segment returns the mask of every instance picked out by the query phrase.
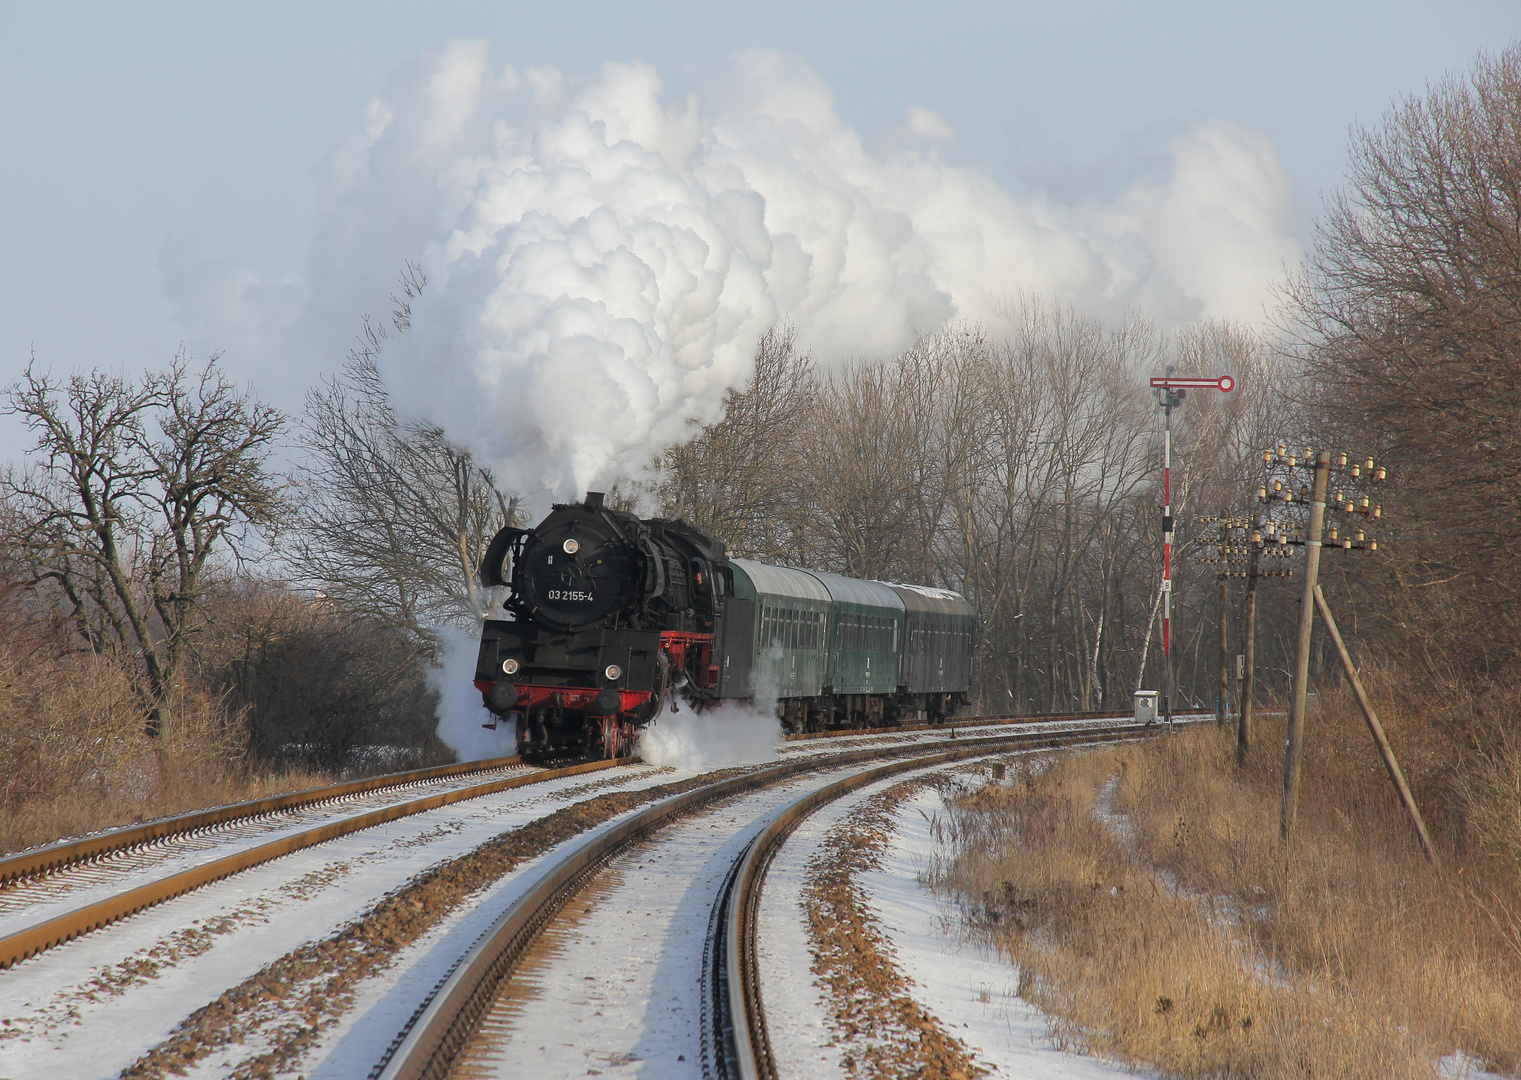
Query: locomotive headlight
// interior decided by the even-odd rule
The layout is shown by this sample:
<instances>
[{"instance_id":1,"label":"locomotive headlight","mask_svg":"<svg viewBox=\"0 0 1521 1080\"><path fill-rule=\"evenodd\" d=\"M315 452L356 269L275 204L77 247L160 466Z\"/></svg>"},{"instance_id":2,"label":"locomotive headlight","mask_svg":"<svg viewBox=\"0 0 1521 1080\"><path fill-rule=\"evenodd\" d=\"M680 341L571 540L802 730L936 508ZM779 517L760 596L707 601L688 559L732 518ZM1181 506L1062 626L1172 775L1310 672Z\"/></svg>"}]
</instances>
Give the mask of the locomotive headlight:
<instances>
[{"instance_id":1,"label":"locomotive headlight","mask_svg":"<svg viewBox=\"0 0 1521 1080\"><path fill-rule=\"evenodd\" d=\"M580 547L579 542L573 538L569 538L564 541L562 546L564 551L568 554L574 554L578 552Z\"/></svg>"},{"instance_id":2,"label":"locomotive headlight","mask_svg":"<svg viewBox=\"0 0 1521 1080\"><path fill-rule=\"evenodd\" d=\"M501 667L503 672L509 676L515 674L519 669L520 665L518 660L514 658L508 658L502 662Z\"/></svg>"},{"instance_id":3,"label":"locomotive headlight","mask_svg":"<svg viewBox=\"0 0 1521 1080\"><path fill-rule=\"evenodd\" d=\"M608 681L615 681L621 676L622 672L620 666L615 665L609 665L605 668L604 675Z\"/></svg>"}]
</instances>

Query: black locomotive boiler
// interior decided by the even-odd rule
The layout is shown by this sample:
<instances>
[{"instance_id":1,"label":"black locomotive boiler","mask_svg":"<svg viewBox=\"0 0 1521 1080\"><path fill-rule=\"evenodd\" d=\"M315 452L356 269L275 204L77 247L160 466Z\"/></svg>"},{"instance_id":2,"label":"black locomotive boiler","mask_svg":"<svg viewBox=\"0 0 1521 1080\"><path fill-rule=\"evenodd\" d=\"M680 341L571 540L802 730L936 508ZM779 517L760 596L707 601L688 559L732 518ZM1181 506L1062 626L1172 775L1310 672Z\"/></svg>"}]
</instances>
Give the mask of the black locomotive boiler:
<instances>
[{"instance_id":1,"label":"black locomotive boiler","mask_svg":"<svg viewBox=\"0 0 1521 1080\"><path fill-rule=\"evenodd\" d=\"M777 712L788 730L820 730L946 716L966 704L976 639L976 613L955 592L873 582L729 558L724 545L681 521L646 519L607 507L600 493L591 492L582 503L557 505L535 529L505 528L492 540L481 565L483 584L509 587L503 618L485 622L474 681L491 713L516 720L520 753L622 757L632 753L639 731L673 698L700 713L723 699L775 699Z\"/></svg>"}]
</instances>

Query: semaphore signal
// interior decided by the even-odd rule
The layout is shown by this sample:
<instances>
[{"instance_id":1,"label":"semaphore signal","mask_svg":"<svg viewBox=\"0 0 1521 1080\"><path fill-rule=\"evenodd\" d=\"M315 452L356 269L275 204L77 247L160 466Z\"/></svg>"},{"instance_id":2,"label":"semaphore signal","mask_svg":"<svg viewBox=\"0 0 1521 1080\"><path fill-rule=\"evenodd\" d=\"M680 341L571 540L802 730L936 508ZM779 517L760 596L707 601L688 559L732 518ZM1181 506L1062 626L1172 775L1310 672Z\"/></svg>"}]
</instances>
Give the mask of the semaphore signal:
<instances>
[{"instance_id":1,"label":"semaphore signal","mask_svg":"<svg viewBox=\"0 0 1521 1080\"><path fill-rule=\"evenodd\" d=\"M1170 461L1171 455L1170 420L1172 409L1181 405L1189 390L1215 390L1229 393L1235 386L1234 377L1228 374L1213 377L1177 376L1170 365L1164 376L1150 378L1150 385L1164 414L1163 481L1163 564L1160 588L1163 606L1163 643L1164 665L1163 711L1170 728L1172 721L1172 678L1170 620L1172 583L1171 566L1173 520L1171 509Z\"/></svg>"}]
</instances>

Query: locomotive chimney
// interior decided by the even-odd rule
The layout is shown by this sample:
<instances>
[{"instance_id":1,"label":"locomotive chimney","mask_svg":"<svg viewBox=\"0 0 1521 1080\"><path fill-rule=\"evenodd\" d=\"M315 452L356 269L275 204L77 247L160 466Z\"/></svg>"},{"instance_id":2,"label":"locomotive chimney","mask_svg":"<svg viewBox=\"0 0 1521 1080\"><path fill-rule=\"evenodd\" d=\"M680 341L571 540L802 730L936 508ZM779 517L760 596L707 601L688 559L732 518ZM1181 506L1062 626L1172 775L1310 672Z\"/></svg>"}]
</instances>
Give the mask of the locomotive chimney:
<instances>
[{"instance_id":1,"label":"locomotive chimney","mask_svg":"<svg viewBox=\"0 0 1521 1080\"><path fill-rule=\"evenodd\" d=\"M587 491L584 504L588 508L602 508L604 501L604 492Z\"/></svg>"}]
</instances>

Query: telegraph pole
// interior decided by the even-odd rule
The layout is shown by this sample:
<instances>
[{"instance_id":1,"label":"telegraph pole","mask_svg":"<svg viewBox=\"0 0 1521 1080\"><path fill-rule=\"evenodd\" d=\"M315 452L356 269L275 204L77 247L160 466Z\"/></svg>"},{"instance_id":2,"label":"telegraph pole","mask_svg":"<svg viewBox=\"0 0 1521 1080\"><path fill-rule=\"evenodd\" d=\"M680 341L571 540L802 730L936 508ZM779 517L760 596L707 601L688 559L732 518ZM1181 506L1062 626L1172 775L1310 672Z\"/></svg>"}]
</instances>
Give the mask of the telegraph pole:
<instances>
[{"instance_id":1,"label":"telegraph pole","mask_svg":"<svg viewBox=\"0 0 1521 1080\"><path fill-rule=\"evenodd\" d=\"M1243 621L1244 645L1243 667L1238 714L1238 724L1236 758L1238 767L1244 767L1248 756L1251 719L1255 652L1256 603L1257 584L1260 570L1261 542L1261 532L1256 531L1253 540Z\"/></svg>"},{"instance_id":2,"label":"telegraph pole","mask_svg":"<svg viewBox=\"0 0 1521 1080\"><path fill-rule=\"evenodd\" d=\"M1373 502L1366 489L1387 480L1386 470L1370 458L1349 461L1347 453L1336 454L1305 448L1301 459L1279 444L1276 451L1264 450L1263 461L1267 475L1257 494L1265 509L1253 537L1253 583L1248 593L1247 688L1243 693L1242 725L1238 741L1238 762L1245 760L1253 645L1250 624L1255 614L1255 584L1257 577L1290 576L1293 571L1259 571L1257 561L1262 554L1288 557L1296 546L1307 546L1306 577L1299 623L1298 647L1286 746L1283 804L1280 821L1281 838L1288 839L1294 827L1302 768L1309 655L1313 625L1317 608L1399 799L1410 818L1425 855L1439 868L1440 862L1413 797L1361 681L1317 579L1322 548L1376 554L1379 543L1364 530L1380 520L1383 508ZM1283 518L1297 503L1302 505L1308 495L1310 506L1308 529L1301 539L1300 524ZM1338 488L1330 498L1330 475L1334 468L1352 490ZM1296 485L1296 469L1313 469L1312 485ZM1326 513L1329 508L1338 515L1326 529ZM1284 503L1284 512L1273 511L1273 503Z\"/></svg>"},{"instance_id":3,"label":"telegraph pole","mask_svg":"<svg viewBox=\"0 0 1521 1080\"><path fill-rule=\"evenodd\" d=\"M1216 565L1215 576L1219 586L1219 641L1217 706L1216 721L1223 726L1229 720L1229 634L1228 625L1229 581L1233 578L1245 578L1250 575L1246 566L1253 550L1248 543L1249 538L1261 536L1251 528L1251 519L1244 517L1204 517L1199 524L1209 527L1197 537L1200 561Z\"/></svg>"},{"instance_id":4,"label":"telegraph pole","mask_svg":"<svg viewBox=\"0 0 1521 1080\"><path fill-rule=\"evenodd\" d=\"M1227 605L1228 601L1228 575L1222 574L1219 578L1219 678L1217 715L1216 722L1222 726L1228 721L1229 712Z\"/></svg>"},{"instance_id":5,"label":"telegraph pole","mask_svg":"<svg viewBox=\"0 0 1521 1080\"><path fill-rule=\"evenodd\" d=\"M1306 549L1305 585L1300 614L1295 668L1287 737L1283 794L1280 823L1280 836L1286 839L1292 831L1295 821L1302 769L1304 731L1311 641L1316 612L1315 594L1322 545L1321 541L1331 460L1330 451L1320 451L1315 461Z\"/></svg>"},{"instance_id":6,"label":"telegraph pole","mask_svg":"<svg viewBox=\"0 0 1521 1080\"><path fill-rule=\"evenodd\" d=\"M1172 725L1173 680L1172 675L1170 620L1172 583L1171 566L1173 525L1170 477L1171 456L1170 419L1173 408L1180 406L1190 389L1213 389L1229 393L1234 387L1234 378L1228 374L1214 378L1173 376L1173 368L1169 365L1164 376L1150 378L1150 387L1157 392L1157 399L1164 412L1163 477L1163 512L1162 516L1163 558L1161 589L1163 604L1163 707L1169 729Z\"/></svg>"}]
</instances>

